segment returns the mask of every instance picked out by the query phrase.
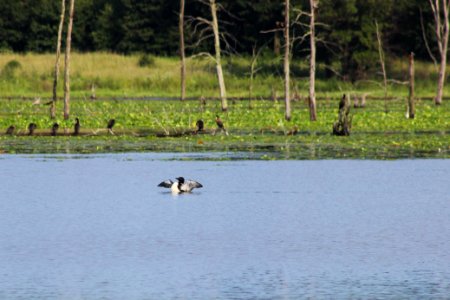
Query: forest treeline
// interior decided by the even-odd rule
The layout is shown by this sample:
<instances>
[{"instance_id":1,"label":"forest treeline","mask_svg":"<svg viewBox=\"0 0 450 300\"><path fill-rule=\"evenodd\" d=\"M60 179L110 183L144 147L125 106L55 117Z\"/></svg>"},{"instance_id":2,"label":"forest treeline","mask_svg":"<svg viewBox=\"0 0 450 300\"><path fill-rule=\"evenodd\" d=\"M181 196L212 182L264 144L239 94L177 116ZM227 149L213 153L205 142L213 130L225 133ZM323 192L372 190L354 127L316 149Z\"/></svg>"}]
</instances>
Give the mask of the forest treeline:
<instances>
[{"instance_id":1,"label":"forest treeline","mask_svg":"<svg viewBox=\"0 0 450 300\"><path fill-rule=\"evenodd\" d=\"M326 64L338 63L341 71L354 79L377 65L378 53L375 21L382 32L384 50L389 56L402 57L413 51L419 59L428 60L430 56L425 46L424 35L428 40L432 52L437 53L433 26L433 18L429 3L425 0L321 0L317 12L317 60ZM139 52L160 55L176 55L179 47L178 32L178 22L179 0L76 0L72 48L80 52L97 51L108 51L127 54ZM228 44L230 53L251 54L253 48L266 47L266 53L277 53L284 43L281 32L273 30L283 27L284 13L283 1L267 0L218 0L220 27ZM60 10L60 1L52 0L0 0L0 51L5 52L51 52L55 50ZM187 45L194 45L199 39L195 17L210 18L210 8L199 0L187 0L185 8L186 21L185 32ZM293 57L300 58L308 56L308 43L300 39L308 29L301 22L307 23L308 15L303 15L292 28L292 35L297 38L293 45ZM291 0L291 20L296 20L300 10L308 10L309 0ZM207 49L213 45L207 42L187 48L187 52L191 54Z\"/></svg>"}]
</instances>

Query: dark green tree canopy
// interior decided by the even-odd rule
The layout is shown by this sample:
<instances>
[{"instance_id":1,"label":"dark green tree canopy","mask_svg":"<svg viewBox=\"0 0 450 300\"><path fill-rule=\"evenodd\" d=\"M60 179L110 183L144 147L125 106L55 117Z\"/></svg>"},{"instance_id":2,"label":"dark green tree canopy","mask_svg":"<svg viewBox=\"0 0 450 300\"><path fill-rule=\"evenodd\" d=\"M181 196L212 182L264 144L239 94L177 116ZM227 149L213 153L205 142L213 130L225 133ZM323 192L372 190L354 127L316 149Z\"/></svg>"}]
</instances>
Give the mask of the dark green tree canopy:
<instances>
[{"instance_id":1,"label":"dark green tree canopy","mask_svg":"<svg viewBox=\"0 0 450 300\"><path fill-rule=\"evenodd\" d=\"M430 59L424 44L420 19L422 14L425 34L434 48L432 18L428 2L421 0L321 0L317 14L317 19L320 24L316 29L318 38L318 60L327 64L339 63L341 72L351 79L361 78L369 70L373 68L377 61L377 44L375 28L375 20L379 25L383 37L384 51L391 56L404 56L413 50L419 59ZM78 51L109 51L127 54L137 52L142 52L160 55L176 55L178 50L178 19L179 1L150 0L76 0L73 40L73 47ZM54 52L60 10L60 1L52 0L0 0L0 50L20 52ZM227 33L229 44L234 51L241 54L250 54L253 47L266 46L269 53L273 50L274 29L283 25L283 3L279 1L265 0L248 1L244 0L216 0L220 8L219 14L221 31ZM186 1L186 16L210 18L210 13L207 6L199 1ZM308 57L308 43L294 43L293 55L297 58ZM307 11L309 7L309 0L291 0L291 7ZM193 26L186 26L186 44L194 44L196 36L192 34ZM295 25L292 32L299 36L303 35L307 30L305 26ZM292 9L292 18L299 12ZM203 49L212 46L205 42ZM188 48L188 51L194 52L199 50Z\"/></svg>"}]
</instances>

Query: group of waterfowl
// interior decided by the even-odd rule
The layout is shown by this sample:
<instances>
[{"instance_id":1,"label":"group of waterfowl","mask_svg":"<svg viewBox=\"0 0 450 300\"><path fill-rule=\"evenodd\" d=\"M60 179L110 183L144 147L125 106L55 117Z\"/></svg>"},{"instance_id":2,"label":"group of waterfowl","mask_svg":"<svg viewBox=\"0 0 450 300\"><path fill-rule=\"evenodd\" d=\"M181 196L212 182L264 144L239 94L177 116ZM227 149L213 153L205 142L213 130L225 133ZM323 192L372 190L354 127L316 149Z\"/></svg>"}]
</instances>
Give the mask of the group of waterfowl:
<instances>
[{"instance_id":1,"label":"group of waterfowl","mask_svg":"<svg viewBox=\"0 0 450 300\"><path fill-rule=\"evenodd\" d=\"M75 136L79 135L81 126L79 118L75 118L74 130L72 134L73 135ZM28 135L30 136L34 135L34 133L37 128L37 124L32 122L28 126ZM50 131L51 136L56 136L59 128L59 124L56 122L52 125L51 129L51 133ZM107 127L108 131L113 134L113 133L112 129L115 123L115 119L110 119L108 122ZM6 135L13 135L16 128L14 125L12 125L8 127L6 131Z\"/></svg>"},{"instance_id":2,"label":"group of waterfowl","mask_svg":"<svg viewBox=\"0 0 450 300\"><path fill-rule=\"evenodd\" d=\"M212 134L215 135L217 131L221 131L227 135L228 135L228 133L224 126L223 122L219 116L217 114L216 117L215 122L217 126L217 129L212 131ZM203 133L205 132L204 123L205 122L201 119L198 119L196 123L196 129L194 132L194 134Z\"/></svg>"},{"instance_id":3,"label":"group of waterfowl","mask_svg":"<svg viewBox=\"0 0 450 300\"><path fill-rule=\"evenodd\" d=\"M228 133L224 126L224 124L220 117L217 114L215 121L218 128L211 133L216 134L217 131L221 131L227 135ZM193 134L205 133L204 122L201 118L196 123L196 129ZM72 135L77 136L80 132L80 127L81 127L79 118L75 118L74 129ZM37 128L37 124L32 122L28 126L28 136L32 136ZM113 130L112 130L115 124L115 119L110 119L107 124L106 130L107 129L109 133L114 134ZM60 125L56 122L52 125L50 135L52 136L56 136ZM16 128L13 124L6 129L6 135L13 135L16 129Z\"/></svg>"}]
</instances>

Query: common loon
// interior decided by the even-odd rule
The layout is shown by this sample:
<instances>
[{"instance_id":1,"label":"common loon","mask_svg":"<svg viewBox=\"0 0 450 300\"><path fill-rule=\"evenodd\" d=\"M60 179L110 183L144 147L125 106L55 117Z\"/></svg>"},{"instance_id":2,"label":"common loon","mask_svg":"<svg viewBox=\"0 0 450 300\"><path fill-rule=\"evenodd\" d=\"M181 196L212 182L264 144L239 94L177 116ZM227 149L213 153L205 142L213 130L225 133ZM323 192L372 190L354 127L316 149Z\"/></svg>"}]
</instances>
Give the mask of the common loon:
<instances>
[{"instance_id":1,"label":"common loon","mask_svg":"<svg viewBox=\"0 0 450 300\"><path fill-rule=\"evenodd\" d=\"M157 186L161 187L170 188L173 194L174 193L181 193L190 192L195 188L200 188L204 187L198 182L191 180L186 180L182 177L178 177L176 182L171 181L173 180L167 180L162 182Z\"/></svg>"}]
</instances>

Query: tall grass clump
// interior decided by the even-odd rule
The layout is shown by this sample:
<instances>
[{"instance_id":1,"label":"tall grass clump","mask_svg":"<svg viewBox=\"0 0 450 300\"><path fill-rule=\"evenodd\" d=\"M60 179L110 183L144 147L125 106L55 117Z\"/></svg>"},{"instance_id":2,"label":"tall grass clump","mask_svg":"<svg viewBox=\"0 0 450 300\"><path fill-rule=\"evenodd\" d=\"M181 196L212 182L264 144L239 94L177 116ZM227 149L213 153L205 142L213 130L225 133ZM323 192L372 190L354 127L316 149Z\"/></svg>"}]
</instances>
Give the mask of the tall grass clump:
<instances>
[{"instance_id":1,"label":"tall grass clump","mask_svg":"<svg viewBox=\"0 0 450 300\"><path fill-rule=\"evenodd\" d=\"M151 55L147 54L142 54L139 58L138 63L139 67L154 67L156 63L156 62L155 58Z\"/></svg>"},{"instance_id":2,"label":"tall grass clump","mask_svg":"<svg viewBox=\"0 0 450 300\"><path fill-rule=\"evenodd\" d=\"M16 74L16 71L22 68L22 66L20 62L15 59L13 59L6 63L1 72L1 76L6 79L13 78L15 78Z\"/></svg>"}]
</instances>

